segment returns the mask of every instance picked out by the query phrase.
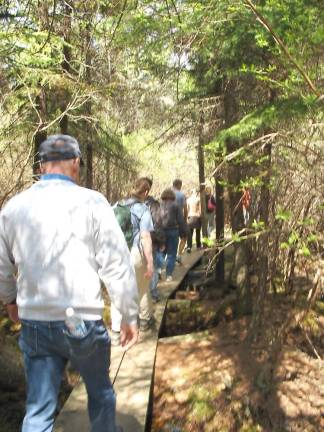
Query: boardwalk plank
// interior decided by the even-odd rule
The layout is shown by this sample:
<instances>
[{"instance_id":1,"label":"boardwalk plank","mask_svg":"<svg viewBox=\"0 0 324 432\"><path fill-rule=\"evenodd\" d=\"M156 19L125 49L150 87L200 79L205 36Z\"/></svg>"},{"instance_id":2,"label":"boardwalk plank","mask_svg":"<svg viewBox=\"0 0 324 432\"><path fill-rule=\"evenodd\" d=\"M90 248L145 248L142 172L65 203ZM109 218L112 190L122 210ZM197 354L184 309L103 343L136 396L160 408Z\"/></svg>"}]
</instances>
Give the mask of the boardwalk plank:
<instances>
[{"instance_id":1,"label":"boardwalk plank","mask_svg":"<svg viewBox=\"0 0 324 432\"><path fill-rule=\"evenodd\" d=\"M114 386L117 396L117 423L123 427L125 432L143 432L145 428L151 386L158 338L158 334L168 298L178 287L191 267L202 257L204 251L194 251L189 255L185 255L182 266L177 266L174 272L174 281L167 283L162 281L159 285L161 300L155 307L156 328L148 332L140 334L139 342L122 358L123 352L120 347L112 347L110 375L112 381L115 376L119 366L120 366ZM73 390L57 419L54 428L54 432L89 432L90 426L87 411L87 396L85 387L81 379Z\"/></svg>"}]
</instances>

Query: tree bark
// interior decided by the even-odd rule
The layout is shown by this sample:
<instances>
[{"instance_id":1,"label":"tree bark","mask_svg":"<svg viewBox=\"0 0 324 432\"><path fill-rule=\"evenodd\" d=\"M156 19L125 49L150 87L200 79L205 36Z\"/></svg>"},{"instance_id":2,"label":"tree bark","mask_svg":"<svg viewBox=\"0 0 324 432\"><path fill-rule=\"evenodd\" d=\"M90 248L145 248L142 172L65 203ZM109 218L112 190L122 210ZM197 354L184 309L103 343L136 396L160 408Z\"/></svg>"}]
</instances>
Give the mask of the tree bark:
<instances>
[{"instance_id":1,"label":"tree bark","mask_svg":"<svg viewBox=\"0 0 324 432\"><path fill-rule=\"evenodd\" d=\"M202 231L202 237L208 237L207 231L206 210L206 203L205 180L205 170L204 153L203 144L204 146L203 127L203 119L201 116L200 125L199 135L198 142L198 164L199 172L200 194L201 211Z\"/></svg>"},{"instance_id":2,"label":"tree bark","mask_svg":"<svg viewBox=\"0 0 324 432\"><path fill-rule=\"evenodd\" d=\"M46 123L46 97L44 88L41 88L40 94L36 97L36 101L35 105L40 117L40 122L37 130L34 136L33 157L33 173L34 179L38 179L40 174L39 153L39 149L40 145L47 137L46 130L43 129Z\"/></svg>"},{"instance_id":3,"label":"tree bark","mask_svg":"<svg viewBox=\"0 0 324 432\"><path fill-rule=\"evenodd\" d=\"M93 186L93 150L92 129L90 124L86 119L85 123L86 145L86 187L92 190ZM85 75L86 81L89 85L91 82L91 75L90 71L91 63L91 25L89 21L86 27L86 49L85 64L86 70ZM86 116L90 117L91 113L91 103L89 100L85 105L85 112Z\"/></svg>"},{"instance_id":4,"label":"tree bark","mask_svg":"<svg viewBox=\"0 0 324 432\"><path fill-rule=\"evenodd\" d=\"M248 340L252 342L257 340L263 325L262 318L264 315L264 308L267 295L267 282L269 271L268 253L269 249L269 234L266 232L259 240L260 244L258 251L259 258L258 267L258 287L257 298L254 305L252 319L249 333ZM260 220L264 222L266 229L269 224L270 191L271 167L271 157L272 145L268 143L264 148L263 154L268 157L265 162L266 174L261 188L260 203Z\"/></svg>"},{"instance_id":5,"label":"tree bark","mask_svg":"<svg viewBox=\"0 0 324 432\"><path fill-rule=\"evenodd\" d=\"M63 5L64 12L63 35L64 44L63 45L63 60L61 65L62 67L63 73L70 73L71 51L69 44L71 28L71 13L72 9L68 3L64 2L64 7ZM62 134L68 134L68 118L67 114L64 114L60 121L60 129ZM62 106L62 112L65 112L67 106L66 99L67 95L65 95L64 100Z\"/></svg>"},{"instance_id":6,"label":"tree bark","mask_svg":"<svg viewBox=\"0 0 324 432\"><path fill-rule=\"evenodd\" d=\"M215 179L216 184L215 188L216 206L216 210L215 214L216 220L215 222L216 226L216 241L217 245L222 246L224 239L224 187L220 182L221 178L217 175ZM225 278L224 261L224 249L219 255L216 265L216 279L221 283L223 283Z\"/></svg>"},{"instance_id":7,"label":"tree bark","mask_svg":"<svg viewBox=\"0 0 324 432\"><path fill-rule=\"evenodd\" d=\"M106 155L106 162L105 166L106 176L106 197L109 202L110 202L111 196L111 172L110 174L111 168L110 170L111 164L111 157L108 152Z\"/></svg>"}]
</instances>

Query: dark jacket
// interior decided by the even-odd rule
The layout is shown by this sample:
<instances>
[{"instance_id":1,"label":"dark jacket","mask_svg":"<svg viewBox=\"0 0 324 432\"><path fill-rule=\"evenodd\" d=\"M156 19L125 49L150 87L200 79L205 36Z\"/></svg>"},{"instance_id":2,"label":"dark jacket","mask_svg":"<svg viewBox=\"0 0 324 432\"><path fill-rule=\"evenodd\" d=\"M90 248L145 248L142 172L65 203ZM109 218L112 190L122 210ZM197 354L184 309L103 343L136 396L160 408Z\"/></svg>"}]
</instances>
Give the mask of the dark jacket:
<instances>
[{"instance_id":1,"label":"dark jacket","mask_svg":"<svg viewBox=\"0 0 324 432\"><path fill-rule=\"evenodd\" d=\"M186 222L184 221L183 212L175 201L167 200L163 200L161 204L162 225L165 230L174 229L179 229L180 237L185 237L187 232Z\"/></svg>"},{"instance_id":2,"label":"dark jacket","mask_svg":"<svg viewBox=\"0 0 324 432\"><path fill-rule=\"evenodd\" d=\"M145 203L150 210L154 227L154 231L151 232L152 245L154 250L161 248L165 245L165 233L162 224L162 220L160 202L155 199L151 196L148 196Z\"/></svg>"}]
</instances>

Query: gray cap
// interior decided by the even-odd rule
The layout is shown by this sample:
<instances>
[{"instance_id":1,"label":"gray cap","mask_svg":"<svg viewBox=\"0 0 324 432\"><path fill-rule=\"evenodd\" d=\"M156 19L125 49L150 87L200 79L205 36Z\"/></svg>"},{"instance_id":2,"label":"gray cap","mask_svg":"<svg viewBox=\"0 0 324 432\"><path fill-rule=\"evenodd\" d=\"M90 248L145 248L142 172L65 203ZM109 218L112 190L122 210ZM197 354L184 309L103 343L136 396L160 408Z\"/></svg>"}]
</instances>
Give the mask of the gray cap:
<instances>
[{"instance_id":1,"label":"gray cap","mask_svg":"<svg viewBox=\"0 0 324 432\"><path fill-rule=\"evenodd\" d=\"M41 143L39 149L39 157L41 162L57 161L77 158L81 158L81 153L78 142L76 139L68 135L59 134L49 136L46 140Z\"/></svg>"}]
</instances>

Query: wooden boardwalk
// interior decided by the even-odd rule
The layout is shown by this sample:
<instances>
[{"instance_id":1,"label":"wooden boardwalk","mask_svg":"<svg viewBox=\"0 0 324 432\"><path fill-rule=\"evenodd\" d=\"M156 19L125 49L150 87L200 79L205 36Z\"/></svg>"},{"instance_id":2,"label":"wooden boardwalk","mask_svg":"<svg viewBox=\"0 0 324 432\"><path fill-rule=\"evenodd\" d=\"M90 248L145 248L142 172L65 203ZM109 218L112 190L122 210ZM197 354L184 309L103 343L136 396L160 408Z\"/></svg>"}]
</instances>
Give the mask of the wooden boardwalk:
<instances>
[{"instance_id":1,"label":"wooden boardwalk","mask_svg":"<svg viewBox=\"0 0 324 432\"><path fill-rule=\"evenodd\" d=\"M183 264L175 269L173 282L159 282L159 289L161 296L161 301L155 307L156 326L153 330L140 334L139 342L123 356L123 350L119 347L112 347L110 377L112 381L116 378L114 386L117 396L117 424L123 427L124 432L144 432L147 419L149 401L158 339L158 335L168 298L180 285L190 268L196 264L202 256L204 251L194 251L189 255L184 255ZM75 387L56 420L54 432L90 432L90 427L87 410L87 396L85 387L81 379Z\"/></svg>"}]
</instances>

